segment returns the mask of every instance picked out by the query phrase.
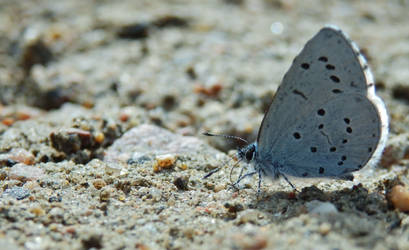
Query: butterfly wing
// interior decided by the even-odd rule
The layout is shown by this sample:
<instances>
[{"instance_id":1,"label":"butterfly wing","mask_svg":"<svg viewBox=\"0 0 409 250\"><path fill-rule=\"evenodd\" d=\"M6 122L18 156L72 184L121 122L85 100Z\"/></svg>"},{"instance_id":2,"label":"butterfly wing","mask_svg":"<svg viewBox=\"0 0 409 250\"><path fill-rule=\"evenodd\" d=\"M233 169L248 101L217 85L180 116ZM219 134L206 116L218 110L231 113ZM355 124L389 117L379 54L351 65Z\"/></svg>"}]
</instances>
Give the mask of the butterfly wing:
<instances>
[{"instance_id":1,"label":"butterfly wing","mask_svg":"<svg viewBox=\"0 0 409 250\"><path fill-rule=\"evenodd\" d=\"M289 70L285 75L281 84L263 120L257 140L258 148L257 163L266 172L271 174L273 166L279 167L279 172L295 176L339 176L359 169L366 165L374 154L378 157L383 149L386 140L388 121L385 107L382 101L375 95L372 75L363 56L359 52L357 46L349 40L343 32L334 27L325 27L307 43L302 51L294 60Z\"/></svg>"}]
</instances>

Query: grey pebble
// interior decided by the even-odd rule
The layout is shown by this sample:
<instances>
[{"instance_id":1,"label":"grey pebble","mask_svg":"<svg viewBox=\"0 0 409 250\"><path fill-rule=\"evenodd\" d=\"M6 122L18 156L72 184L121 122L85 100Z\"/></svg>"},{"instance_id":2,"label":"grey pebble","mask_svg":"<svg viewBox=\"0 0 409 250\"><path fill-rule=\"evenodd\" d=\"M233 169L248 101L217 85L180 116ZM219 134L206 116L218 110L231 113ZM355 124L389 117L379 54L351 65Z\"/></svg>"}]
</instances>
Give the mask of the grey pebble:
<instances>
[{"instance_id":1,"label":"grey pebble","mask_svg":"<svg viewBox=\"0 0 409 250\"><path fill-rule=\"evenodd\" d=\"M307 202L306 205L307 209L310 214L316 214L320 215L327 214L334 214L338 213L336 206L329 202L324 202L316 200L312 200L314 201Z\"/></svg>"},{"instance_id":2,"label":"grey pebble","mask_svg":"<svg viewBox=\"0 0 409 250\"><path fill-rule=\"evenodd\" d=\"M16 198L17 200L21 200L26 198L30 195L30 191L22 187L20 187L14 186L14 187L7 189L4 191L2 196L10 196Z\"/></svg>"}]
</instances>

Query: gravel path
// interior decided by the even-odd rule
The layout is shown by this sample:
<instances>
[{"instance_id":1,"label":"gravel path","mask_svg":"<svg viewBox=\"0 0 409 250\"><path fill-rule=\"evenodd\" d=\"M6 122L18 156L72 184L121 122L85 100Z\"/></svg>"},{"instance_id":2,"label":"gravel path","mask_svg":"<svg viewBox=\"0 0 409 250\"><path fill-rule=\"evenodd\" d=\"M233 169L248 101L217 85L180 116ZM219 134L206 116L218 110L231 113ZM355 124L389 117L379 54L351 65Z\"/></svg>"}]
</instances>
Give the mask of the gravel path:
<instances>
[{"instance_id":1,"label":"gravel path","mask_svg":"<svg viewBox=\"0 0 409 250\"><path fill-rule=\"evenodd\" d=\"M0 0L0 249L409 249L409 236L409 174L407 170L409 155L409 69L409 1L345 1L223 0L191 1L184 0L162 1L141 0L107 1L54 1L50 0L24 1ZM230 171L234 163L234 149L240 145L227 140L200 135L204 130L241 136L251 141L255 139L262 118L283 76L304 44L326 24L335 24L344 30L359 45L367 58L375 76L378 94L385 100L390 117L390 136L380 164L357 171L353 182L327 179L291 179L300 192L296 192L283 180L263 180L261 195L257 197L257 178L243 180L240 191L230 188ZM220 171L205 179L206 173L219 167ZM239 172L234 167L232 181Z\"/></svg>"}]
</instances>

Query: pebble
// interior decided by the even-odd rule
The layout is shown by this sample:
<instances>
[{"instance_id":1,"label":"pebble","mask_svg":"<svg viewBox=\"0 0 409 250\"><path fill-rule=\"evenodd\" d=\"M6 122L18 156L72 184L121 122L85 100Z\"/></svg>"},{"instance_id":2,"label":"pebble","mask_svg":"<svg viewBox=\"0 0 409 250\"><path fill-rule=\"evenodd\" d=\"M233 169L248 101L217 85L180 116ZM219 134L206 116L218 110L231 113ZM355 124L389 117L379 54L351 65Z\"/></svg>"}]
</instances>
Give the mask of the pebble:
<instances>
[{"instance_id":1,"label":"pebble","mask_svg":"<svg viewBox=\"0 0 409 250\"><path fill-rule=\"evenodd\" d=\"M164 155L160 155L156 157L153 167L154 172L158 172L162 170L163 169L168 169L174 166L175 160L176 162L176 158L174 155L170 154L166 154Z\"/></svg>"},{"instance_id":2,"label":"pebble","mask_svg":"<svg viewBox=\"0 0 409 250\"><path fill-rule=\"evenodd\" d=\"M148 37L149 33L149 25L145 23L135 23L133 24L127 25L120 28L117 32L117 36L122 39L143 39Z\"/></svg>"},{"instance_id":3,"label":"pebble","mask_svg":"<svg viewBox=\"0 0 409 250\"><path fill-rule=\"evenodd\" d=\"M214 192L216 192L216 193L221 191L222 190L226 189L226 185L224 184L216 184L214 187Z\"/></svg>"},{"instance_id":4,"label":"pebble","mask_svg":"<svg viewBox=\"0 0 409 250\"><path fill-rule=\"evenodd\" d=\"M33 107L21 105L10 105L8 106L0 107L0 119L3 124L7 126L9 126L13 125L16 121L27 120L29 119L38 117L44 113L39 109Z\"/></svg>"},{"instance_id":5,"label":"pebble","mask_svg":"<svg viewBox=\"0 0 409 250\"><path fill-rule=\"evenodd\" d=\"M257 223L259 215L260 215L258 211L253 209L248 209L246 210L241 212L238 219L238 224L253 223Z\"/></svg>"},{"instance_id":6,"label":"pebble","mask_svg":"<svg viewBox=\"0 0 409 250\"><path fill-rule=\"evenodd\" d=\"M178 27L180 28L188 26L189 23L188 20L183 17L170 15L166 15L161 17L160 17L152 22L152 26L153 25L159 28Z\"/></svg>"},{"instance_id":7,"label":"pebble","mask_svg":"<svg viewBox=\"0 0 409 250\"><path fill-rule=\"evenodd\" d=\"M207 88L201 85L197 85L194 87L194 91L195 93L204 95L210 97L217 97L220 93L223 87L222 86L220 83L217 83L213 85L212 86Z\"/></svg>"},{"instance_id":8,"label":"pebble","mask_svg":"<svg viewBox=\"0 0 409 250\"><path fill-rule=\"evenodd\" d=\"M22 164L24 163L20 163L15 165L10 169L9 178L12 179L23 181L30 181L37 180L44 176L44 172L41 168L33 166Z\"/></svg>"},{"instance_id":9,"label":"pebble","mask_svg":"<svg viewBox=\"0 0 409 250\"><path fill-rule=\"evenodd\" d=\"M330 224L326 222L322 223L319 227L319 230L318 230L321 235L326 235L330 232L332 227L331 224Z\"/></svg>"},{"instance_id":10,"label":"pebble","mask_svg":"<svg viewBox=\"0 0 409 250\"><path fill-rule=\"evenodd\" d=\"M97 179L93 181L93 186L97 189L99 190L106 186L106 182L104 180L100 179Z\"/></svg>"},{"instance_id":11,"label":"pebble","mask_svg":"<svg viewBox=\"0 0 409 250\"><path fill-rule=\"evenodd\" d=\"M409 148L406 144L409 138L409 134L405 133L403 133L392 138L388 139L388 146L384 149L381 160L380 161L380 165L385 168L389 168L395 164L398 164L402 159L406 159L409 157L406 155L409 150Z\"/></svg>"},{"instance_id":12,"label":"pebble","mask_svg":"<svg viewBox=\"0 0 409 250\"><path fill-rule=\"evenodd\" d=\"M159 156L156 160L157 167L166 166L170 167L176 159L176 155L187 153L192 154L202 152L205 144L196 137L178 135L157 126L146 124L141 125L133 128L124 134L109 147L105 154L104 161L110 164L114 162L138 162L138 158L144 155L149 155L151 154Z\"/></svg>"},{"instance_id":13,"label":"pebble","mask_svg":"<svg viewBox=\"0 0 409 250\"><path fill-rule=\"evenodd\" d=\"M43 209L39 206L33 206L35 207L31 207L29 210L29 212L30 212L35 215L37 216L41 216L45 215L45 213L44 209Z\"/></svg>"},{"instance_id":14,"label":"pebble","mask_svg":"<svg viewBox=\"0 0 409 250\"><path fill-rule=\"evenodd\" d=\"M111 196L111 193L114 191L109 188L106 188L104 189L100 192L100 200L101 202L105 202L109 200Z\"/></svg>"},{"instance_id":15,"label":"pebble","mask_svg":"<svg viewBox=\"0 0 409 250\"><path fill-rule=\"evenodd\" d=\"M11 126L15 123L15 119L14 119L10 117L7 117L1 120L1 122L6 126Z\"/></svg>"},{"instance_id":16,"label":"pebble","mask_svg":"<svg viewBox=\"0 0 409 250\"><path fill-rule=\"evenodd\" d=\"M14 148L9 152L10 156L10 159L14 160L14 161L30 165L34 164L35 160L35 159L34 155L30 152L22 148Z\"/></svg>"},{"instance_id":17,"label":"pebble","mask_svg":"<svg viewBox=\"0 0 409 250\"><path fill-rule=\"evenodd\" d=\"M0 170L0 181L2 181L6 179L8 175L7 175L6 171L2 170Z\"/></svg>"},{"instance_id":18,"label":"pebble","mask_svg":"<svg viewBox=\"0 0 409 250\"><path fill-rule=\"evenodd\" d=\"M329 202L324 202L316 200L312 200L314 201L307 202L306 205L307 209L310 214L316 214L320 215L327 214L334 214L338 213L336 206Z\"/></svg>"},{"instance_id":19,"label":"pebble","mask_svg":"<svg viewBox=\"0 0 409 250\"><path fill-rule=\"evenodd\" d=\"M409 190L407 187L400 185L395 185L391 190L388 196L388 197L390 201L396 209L398 209L403 212L408 212L409 210Z\"/></svg>"},{"instance_id":20,"label":"pebble","mask_svg":"<svg viewBox=\"0 0 409 250\"><path fill-rule=\"evenodd\" d=\"M35 159L34 155L30 152L22 148L13 148L13 149L6 153L0 154L0 165L8 165L11 163L23 163L27 165L31 165L35 163Z\"/></svg>"},{"instance_id":21,"label":"pebble","mask_svg":"<svg viewBox=\"0 0 409 250\"><path fill-rule=\"evenodd\" d=\"M174 179L173 184L179 189L177 190L186 191L190 188L188 188L188 183L189 179L186 177L178 177Z\"/></svg>"},{"instance_id":22,"label":"pebble","mask_svg":"<svg viewBox=\"0 0 409 250\"><path fill-rule=\"evenodd\" d=\"M392 90L392 96L396 99L401 100L405 100L403 101L409 102L409 86L403 85L396 85Z\"/></svg>"},{"instance_id":23,"label":"pebble","mask_svg":"<svg viewBox=\"0 0 409 250\"><path fill-rule=\"evenodd\" d=\"M97 144L102 144L104 142L105 136L103 133L100 132L96 134L94 140L95 138L95 142L99 143Z\"/></svg>"},{"instance_id":24,"label":"pebble","mask_svg":"<svg viewBox=\"0 0 409 250\"><path fill-rule=\"evenodd\" d=\"M27 27L24 31L18 45L18 50L19 63L26 72L29 72L32 67L37 64L45 65L52 61L54 57L53 53L49 47L45 43L42 39L40 30L34 27Z\"/></svg>"},{"instance_id":25,"label":"pebble","mask_svg":"<svg viewBox=\"0 0 409 250\"><path fill-rule=\"evenodd\" d=\"M30 195L30 191L24 188L16 186L13 187L8 189L7 189L3 192L3 196L8 196L18 199L16 200L21 200L28 197Z\"/></svg>"}]
</instances>

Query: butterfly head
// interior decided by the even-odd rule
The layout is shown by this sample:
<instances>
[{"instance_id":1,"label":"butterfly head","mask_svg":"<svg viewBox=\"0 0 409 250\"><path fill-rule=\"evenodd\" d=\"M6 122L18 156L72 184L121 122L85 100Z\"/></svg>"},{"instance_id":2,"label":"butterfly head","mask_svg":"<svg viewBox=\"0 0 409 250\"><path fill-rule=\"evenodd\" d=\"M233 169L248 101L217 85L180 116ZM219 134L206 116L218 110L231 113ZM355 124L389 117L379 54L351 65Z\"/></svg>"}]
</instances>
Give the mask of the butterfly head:
<instances>
[{"instance_id":1,"label":"butterfly head","mask_svg":"<svg viewBox=\"0 0 409 250\"><path fill-rule=\"evenodd\" d=\"M240 148L237 153L238 157L240 160L244 160L247 162L248 162L252 161L255 157L257 148L256 143L252 143L243 148Z\"/></svg>"}]
</instances>

